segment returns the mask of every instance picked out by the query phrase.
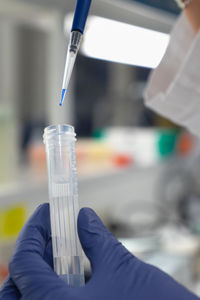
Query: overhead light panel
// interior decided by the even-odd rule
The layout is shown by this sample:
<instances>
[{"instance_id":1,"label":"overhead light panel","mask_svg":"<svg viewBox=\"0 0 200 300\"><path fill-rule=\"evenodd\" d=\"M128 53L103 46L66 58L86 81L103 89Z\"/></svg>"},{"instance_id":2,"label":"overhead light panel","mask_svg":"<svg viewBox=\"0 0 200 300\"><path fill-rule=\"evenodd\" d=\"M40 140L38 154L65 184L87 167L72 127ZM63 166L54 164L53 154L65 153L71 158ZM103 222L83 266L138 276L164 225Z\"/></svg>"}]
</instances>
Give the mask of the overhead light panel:
<instances>
[{"instance_id":1,"label":"overhead light panel","mask_svg":"<svg viewBox=\"0 0 200 300\"><path fill-rule=\"evenodd\" d=\"M82 43L81 50L82 54L89 57L109 61L150 68L156 68L160 62L165 52L169 42L169 35L165 33L160 32L144 28L113 20L95 16L89 16L87 23L87 26Z\"/></svg>"}]
</instances>

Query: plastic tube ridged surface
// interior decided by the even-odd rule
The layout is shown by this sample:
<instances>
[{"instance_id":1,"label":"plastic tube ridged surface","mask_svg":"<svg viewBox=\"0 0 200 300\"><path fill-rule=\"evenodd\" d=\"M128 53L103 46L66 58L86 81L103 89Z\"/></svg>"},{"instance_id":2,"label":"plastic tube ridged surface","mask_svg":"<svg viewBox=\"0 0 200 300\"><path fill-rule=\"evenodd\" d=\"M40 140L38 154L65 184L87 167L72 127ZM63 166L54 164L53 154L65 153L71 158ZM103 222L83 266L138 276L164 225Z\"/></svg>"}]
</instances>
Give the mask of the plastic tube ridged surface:
<instances>
[{"instance_id":1,"label":"plastic tube ridged surface","mask_svg":"<svg viewBox=\"0 0 200 300\"><path fill-rule=\"evenodd\" d=\"M46 148L49 194L52 238L54 265L54 269L59 276L71 286L80 286L84 285L83 252L79 240L77 230L77 219L79 210L76 168L75 145L75 135L73 127L68 125L59 125L55 126L50 126L45 129L44 136L44 141Z\"/></svg>"}]
</instances>

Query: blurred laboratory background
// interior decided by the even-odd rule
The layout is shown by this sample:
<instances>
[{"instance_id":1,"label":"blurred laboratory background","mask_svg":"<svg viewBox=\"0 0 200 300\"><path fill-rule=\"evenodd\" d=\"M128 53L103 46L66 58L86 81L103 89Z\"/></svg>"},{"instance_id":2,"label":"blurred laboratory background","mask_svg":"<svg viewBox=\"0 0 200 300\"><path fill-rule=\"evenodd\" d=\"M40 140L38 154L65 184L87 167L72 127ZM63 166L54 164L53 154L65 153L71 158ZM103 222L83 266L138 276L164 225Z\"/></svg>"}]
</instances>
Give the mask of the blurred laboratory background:
<instances>
[{"instance_id":1,"label":"blurred laboratory background","mask_svg":"<svg viewBox=\"0 0 200 300\"><path fill-rule=\"evenodd\" d=\"M0 284L8 274L7 266L17 235L28 217L39 204L48 201L46 161L42 135L45 127L51 124L60 124L65 123L74 125L77 135L76 151L80 206L90 206L97 212L114 235L119 238L132 253L166 271L176 279L200 295L200 145L199 140L185 130L145 108L143 94L151 70L158 65L164 54L168 44L170 31L180 12L173 0L93 0L81 48L76 63L66 100L62 109L59 104L65 58L76 0L0 0L0 238ZM89 270L86 262L86 271L89 275Z\"/></svg>"}]
</instances>

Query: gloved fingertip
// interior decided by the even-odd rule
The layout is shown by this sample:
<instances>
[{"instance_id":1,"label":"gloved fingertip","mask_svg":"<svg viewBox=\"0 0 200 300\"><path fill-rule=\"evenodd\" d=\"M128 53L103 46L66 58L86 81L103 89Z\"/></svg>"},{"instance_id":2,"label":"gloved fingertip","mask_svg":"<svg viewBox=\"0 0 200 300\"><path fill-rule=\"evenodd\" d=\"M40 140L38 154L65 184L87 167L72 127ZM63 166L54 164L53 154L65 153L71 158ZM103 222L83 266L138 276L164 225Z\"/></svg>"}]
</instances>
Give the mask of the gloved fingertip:
<instances>
[{"instance_id":1,"label":"gloved fingertip","mask_svg":"<svg viewBox=\"0 0 200 300\"><path fill-rule=\"evenodd\" d=\"M97 215L91 208L82 208L79 213L78 222L78 231L80 240L83 247L86 253L88 249L90 249L99 244L101 244L102 240L106 238L110 233L104 225L100 218Z\"/></svg>"},{"instance_id":2,"label":"gloved fingertip","mask_svg":"<svg viewBox=\"0 0 200 300\"><path fill-rule=\"evenodd\" d=\"M45 203L38 206L33 214L29 219L25 225L25 227L27 227L31 225L36 226L37 226L39 223L41 227L48 228L49 231L50 227L50 208L48 203Z\"/></svg>"},{"instance_id":3,"label":"gloved fingertip","mask_svg":"<svg viewBox=\"0 0 200 300\"><path fill-rule=\"evenodd\" d=\"M86 207L80 210L78 218L78 226L79 232L82 230L93 233L97 233L106 232L108 231L104 224L103 223L100 218L95 212L95 211L90 208Z\"/></svg>"},{"instance_id":4,"label":"gloved fingertip","mask_svg":"<svg viewBox=\"0 0 200 300\"><path fill-rule=\"evenodd\" d=\"M85 207L86 208L81 208L79 213L78 220L78 226L82 227L86 228L85 227L89 226L89 224L98 218L99 218L96 214L91 208Z\"/></svg>"},{"instance_id":5,"label":"gloved fingertip","mask_svg":"<svg viewBox=\"0 0 200 300\"><path fill-rule=\"evenodd\" d=\"M42 203L44 204L40 204L36 209L32 217L36 215L41 214L45 216L49 216L49 210L50 212L49 203Z\"/></svg>"},{"instance_id":6,"label":"gloved fingertip","mask_svg":"<svg viewBox=\"0 0 200 300\"><path fill-rule=\"evenodd\" d=\"M49 204L48 203L44 203L37 208L31 217L30 217L21 230L17 240L15 246L13 254L13 258L16 254L16 253L20 253L26 251L36 252L43 256L44 251L47 243L50 238L51 234L50 221Z\"/></svg>"}]
</instances>

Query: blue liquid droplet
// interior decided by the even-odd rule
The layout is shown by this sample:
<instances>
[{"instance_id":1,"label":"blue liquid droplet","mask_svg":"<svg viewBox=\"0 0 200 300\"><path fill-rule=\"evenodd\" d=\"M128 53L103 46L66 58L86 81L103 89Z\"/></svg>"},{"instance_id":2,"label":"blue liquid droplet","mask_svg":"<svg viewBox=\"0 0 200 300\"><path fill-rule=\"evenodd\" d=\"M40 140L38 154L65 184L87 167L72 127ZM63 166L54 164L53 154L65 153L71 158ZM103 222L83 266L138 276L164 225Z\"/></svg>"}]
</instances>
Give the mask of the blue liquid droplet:
<instances>
[{"instance_id":1,"label":"blue liquid droplet","mask_svg":"<svg viewBox=\"0 0 200 300\"><path fill-rule=\"evenodd\" d=\"M61 102L60 101L59 105L62 106L66 92L66 89L62 89Z\"/></svg>"}]
</instances>

